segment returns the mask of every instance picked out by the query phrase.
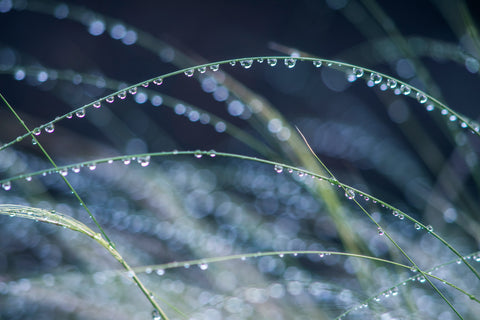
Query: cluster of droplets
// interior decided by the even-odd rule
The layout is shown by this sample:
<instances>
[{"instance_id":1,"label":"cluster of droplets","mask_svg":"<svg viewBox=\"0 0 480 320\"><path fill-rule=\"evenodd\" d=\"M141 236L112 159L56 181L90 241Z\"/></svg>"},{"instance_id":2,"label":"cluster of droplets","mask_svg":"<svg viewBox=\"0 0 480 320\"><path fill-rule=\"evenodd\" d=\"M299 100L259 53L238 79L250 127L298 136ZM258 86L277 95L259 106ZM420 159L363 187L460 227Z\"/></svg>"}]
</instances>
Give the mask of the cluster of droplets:
<instances>
[{"instance_id":1,"label":"cluster of droplets","mask_svg":"<svg viewBox=\"0 0 480 320\"><path fill-rule=\"evenodd\" d=\"M216 157L217 154L215 150L210 150L206 152L198 150L197 149L194 153L194 157L198 159L202 158L204 154L212 158Z\"/></svg>"},{"instance_id":2,"label":"cluster of droplets","mask_svg":"<svg viewBox=\"0 0 480 320\"><path fill-rule=\"evenodd\" d=\"M193 77L194 73L195 75L195 70L199 72L200 74L204 74L207 70L207 66L201 66L201 67L189 69L184 71L184 74L188 77ZM208 65L208 69L213 72L215 72L219 70L219 64L214 64L209 66ZM156 83L158 85L162 83Z\"/></svg>"},{"instance_id":3,"label":"cluster of droplets","mask_svg":"<svg viewBox=\"0 0 480 320\"><path fill-rule=\"evenodd\" d=\"M422 230L423 228L419 223L415 223L414 226L415 230ZM430 233L433 232L433 226L429 225L428 225L426 227L425 225L425 229Z\"/></svg>"},{"instance_id":4,"label":"cluster of droplets","mask_svg":"<svg viewBox=\"0 0 480 320\"><path fill-rule=\"evenodd\" d=\"M256 61L258 63L262 63L266 60L263 58L258 58L256 59L244 59L239 61L241 66L246 69L248 69L252 67L254 62ZM295 57L285 57L287 58L283 58L284 64L287 68L291 69L295 67L298 59ZM271 67L275 67L278 63L278 59L276 58L267 58L266 61L267 65ZM313 61L313 65L318 68L322 66L323 62L323 61L319 59ZM230 65L235 66L237 61L233 60L231 62L230 60Z\"/></svg>"}]
</instances>

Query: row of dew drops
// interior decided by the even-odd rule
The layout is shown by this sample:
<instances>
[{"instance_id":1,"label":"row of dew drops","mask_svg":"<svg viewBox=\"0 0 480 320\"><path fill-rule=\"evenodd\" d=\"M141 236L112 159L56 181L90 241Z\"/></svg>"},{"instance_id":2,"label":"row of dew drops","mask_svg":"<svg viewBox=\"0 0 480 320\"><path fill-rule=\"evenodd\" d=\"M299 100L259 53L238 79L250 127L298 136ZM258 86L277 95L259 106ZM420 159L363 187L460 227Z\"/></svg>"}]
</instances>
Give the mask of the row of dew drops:
<instances>
[{"instance_id":1,"label":"row of dew drops","mask_svg":"<svg viewBox=\"0 0 480 320\"><path fill-rule=\"evenodd\" d=\"M90 171L94 171L97 167L98 162L93 161L93 162L86 163L75 165L71 167L63 167L53 170L45 171L40 174L43 176L45 176L56 173L66 177L70 171L70 170L74 173L80 173L82 167L87 167ZM105 163L110 164L120 161L125 165L129 165L132 161L136 161L140 166L145 167L149 166L151 158L150 155L136 157L134 156L131 157L129 156L118 159L110 159ZM11 181L4 181L1 186L3 190L7 191L11 190L12 185ZM25 176L25 180L28 182L32 181L32 177L31 175Z\"/></svg>"},{"instance_id":2,"label":"row of dew drops","mask_svg":"<svg viewBox=\"0 0 480 320\"><path fill-rule=\"evenodd\" d=\"M143 155L139 156L127 156L120 158L88 162L88 163L77 164L70 167L63 167L53 170L43 171L40 175L45 176L52 174L59 174L63 176L67 176L71 170L74 173L80 173L82 168L87 168L91 171L94 171L99 163L105 163L110 164L121 161L125 165L130 165L131 163L136 161L141 167L146 167L150 165L151 159L151 155ZM217 153L214 149L206 151L197 150L193 152L194 157L198 159L202 158L205 155L211 158L216 157ZM12 186L12 181L4 181L1 185L2 189L6 191L11 190ZM28 175L23 178L28 182L32 181L32 176ZM179 154L179 150L173 150L171 153L175 155Z\"/></svg>"},{"instance_id":3,"label":"row of dew drops","mask_svg":"<svg viewBox=\"0 0 480 320\"><path fill-rule=\"evenodd\" d=\"M345 188L345 197L349 200L354 200L357 196L362 198L366 201L370 201L370 199L367 195L357 192L350 188L346 187L337 181L333 179L329 179L331 185L335 185L339 188ZM415 230L421 230L425 228L429 233L433 232L433 226L429 225L424 227L418 223L415 223L414 226ZM392 210L392 215L397 218L401 220L405 220L405 215L401 213L394 209L389 208ZM309 175L302 171L298 171L291 168L287 168L288 173L297 173L299 177L304 177ZM278 173L284 172L283 166L276 164L274 167L274 171ZM379 226L377 230L379 235L384 235L384 230ZM314 175L310 175L312 179L325 180L322 178ZM388 208L387 205L381 202L380 205L383 208ZM371 203L377 204L377 200L373 199Z\"/></svg>"},{"instance_id":4,"label":"row of dew drops","mask_svg":"<svg viewBox=\"0 0 480 320\"><path fill-rule=\"evenodd\" d=\"M402 95L414 97L420 104L425 105L425 109L429 112L435 110L435 105L428 98L426 94L420 91L416 91L406 84L403 83L399 84L398 81L392 78L385 77L386 81L385 82L383 76L372 71L367 78L367 86L372 87L378 84L381 91L385 91L389 89L393 90L395 95ZM350 82L354 82L359 78L363 78L365 76L365 72L362 68L354 67L353 66L351 74L348 74L347 79ZM449 122L454 122L458 120L458 117L446 108L440 107L440 113L444 116L448 116ZM470 125L478 134L480 131L480 125L472 121ZM469 125L464 120L459 124L463 128L467 128Z\"/></svg>"},{"instance_id":5,"label":"row of dew drops","mask_svg":"<svg viewBox=\"0 0 480 320\"><path fill-rule=\"evenodd\" d=\"M413 96L420 104L425 105L426 111L432 111L436 109L434 103L430 102L426 94L420 91L416 91L406 84L402 83L400 85L397 80L387 77L385 82L383 76L372 71L367 79L367 84L370 88L376 85L380 85L380 90L385 91L389 89L393 90L395 95ZM258 58L254 59L249 59L239 60L241 66L246 69L251 68L254 62L262 63L266 60L267 64L272 67L276 66L279 63L277 58ZM347 78L349 82L353 82L360 78L364 78L366 75L364 69L357 67L353 67L351 71L347 71ZM444 108L440 108L441 115L448 116L449 121L454 122L458 120L458 116ZM189 69L184 72L187 77L192 77L196 70L200 73L205 73L207 69L204 65L203 67ZM284 65L289 68L294 68L298 59L293 57L288 58L284 58ZM312 60L313 65L317 68L321 67L325 61L319 59L317 60ZM473 122L469 123L478 134L480 131L480 125ZM219 70L219 64L210 65L210 68L213 72ZM464 121L459 124L463 128L467 128L468 124ZM228 63L232 66L236 66L237 60L232 60ZM327 66L330 67L335 64L332 62L326 62ZM344 65L337 62L337 67L341 67Z\"/></svg>"},{"instance_id":6,"label":"row of dew drops","mask_svg":"<svg viewBox=\"0 0 480 320\"><path fill-rule=\"evenodd\" d=\"M159 94L153 94L149 97L146 91L137 89L137 87L125 87L121 82L118 92L110 95L60 117L57 117L52 121L32 130L32 132L35 136L39 136L43 130L47 133L53 133L55 130L55 123L65 118L72 119L74 115L78 118L84 118L86 115L86 108L92 106L97 109L101 107L102 102L113 103L117 97L121 100L127 99L128 94L135 95L135 102L139 104L143 104L149 99L151 103L154 107L158 107L163 104L164 100ZM208 112L200 111L193 107L185 106L182 102L178 101L174 106L170 105L174 110L177 115L183 115L193 122L199 121L202 124L209 124L213 125L216 131L220 133L224 132L228 129L226 123L222 121L211 122L212 118ZM33 73L38 77L40 73L49 74L57 74L58 70L43 70L39 72L35 69L21 67L15 70L15 78L17 80L24 80L26 73ZM82 75L68 72L63 77L69 79L76 85L82 82L76 78L82 79ZM145 82L138 85L147 88L151 82L159 87L163 82L163 78L159 77ZM16 140L6 144L0 150L15 142L19 142L31 134L27 133L16 138ZM97 87L101 88L105 87L105 79L98 76L97 83L100 81L103 85ZM37 145L36 139L32 139L32 144ZM22 73L22 77L16 76L20 72ZM52 79L57 78L52 76Z\"/></svg>"},{"instance_id":7,"label":"row of dew drops","mask_svg":"<svg viewBox=\"0 0 480 320\"><path fill-rule=\"evenodd\" d=\"M346 71L348 81L353 82L360 78L366 78L368 87L379 85L380 90L385 91L389 89L393 90L394 94L414 97L420 104L425 105L426 111L431 111L435 110L435 104L430 101L425 93L412 89L411 87L392 78L386 77L371 71L368 77L364 69L357 67L353 67ZM254 62L261 63L265 62L272 67L277 66L279 58L256 58L254 59L232 60L228 63L234 67L238 61L241 66L246 69L251 68ZM102 100L109 103L113 103L116 97L123 100L127 97L127 93L134 95L138 92L138 88L135 86L122 91L115 95L111 95L101 100L98 100L91 104L95 108L100 108ZM43 126L33 129L34 135L40 135L42 127L48 133L54 132L54 122L58 121L61 117L57 117L55 120ZM207 66L200 66L200 67L189 69L183 72L188 77L193 77L196 71L203 75L207 70ZM79 118L85 117L88 105L84 107L66 115L66 118L71 119L74 114ZM458 120L458 116L441 106L440 111L442 115L447 116L449 121L454 122ZM284 64L287 68L294 68L297 61L302 58L287 57L289 58L283 58ZM214 72L219 70L220 64L213 64L208 66L209 70ZM478 133L480 133L480 125L471 121L470 126ZM318 68L324 64L324 60L312 60L313 65ZM163 83L163 78L160 77L150 81L154 84L158 86ZM470 125L463 120L460 124L461 128L466 128ZM148 87L150 82L146 81L139 85L143 87ZM346 68L342 63L337 63L336 66L342 68ZM326 65L330 67L335 63L327 61ZM35 140L31 141L35 144Z\"/></svg>"},{"instance_id":8,"label":"row of dew drops","mask_svg":"<svg viewBox=\"0 0 480 320\"><path fill-rule=\"evenodd\" d=\"M101 107L102 101L104 101L110 104L115 101L115 95L109 95L104 100L98 100L92 103L73 112L69 113L65 116L68 119L73 119L74 115L78 118L84 118L86 115L86 108L90 105L97 109ZM32 132L35 136L39 136L41 133L43 128L46 133L52 133L55 131L54 122L55 122L61 119L61 117L57 117L55 120L43 126L35 128ZM127 92L132 95L138 94L138 87L132 87L127 90L121 91L116 95L119 99L124 100L127 96ZM163 78L157 78L152 81L152 83L159 86L163 83ZM140 85L145 88L149 86L149 82L145 82ZM31 143L36 144L35 138Z\"/></svg>"},{"instance_id":9,"label":"row of dew drops","mask_svg":"<svg viewBox=\"0 0 480 320\"><path fill-rule=\"evenodd\" d=\"M399 286L406 286L408 282L419 282L421 285L427 281L424 275L420 274L421 275L415 275L409 278L397 285L389 288L370 298L366 301L351 309L338 319L341 319L352 311L360 310L369 307L370 301L375 302L379 302L390 297L396 297L400 292ZM165 275L165 270L160 268L155 270L151 267L146 267L144 271L147 274L152 274L154 271L159 277ZM468 260L472 259L477 262L480 262L480 253L477 252L463 257ZM188 269L192 266L188 263L175 263L171 268L182 267ZM207 270L209 265L205 262L201 262L196 264L199 269L203 271ZM300 253L293 253L278 253L278 258L283 258L287 255L290 255L294 257L298 257ZM162 319L159 314L155 309L152 313L152 319ZM323 258L332 254L329 252L318 252L319 258ZM433 273L431 272L437 270L444 266L437 266L426 273L431 274ZM411 272L416 273L419 271L413 265L410 269ZM260 252L250 257L263 256ZM246 255L239 258L243 261L247 260ZM462 260L457 260L456 263L460 264ZM309 254L311 253L303 252Z\"/></svg>"}]
</instances>

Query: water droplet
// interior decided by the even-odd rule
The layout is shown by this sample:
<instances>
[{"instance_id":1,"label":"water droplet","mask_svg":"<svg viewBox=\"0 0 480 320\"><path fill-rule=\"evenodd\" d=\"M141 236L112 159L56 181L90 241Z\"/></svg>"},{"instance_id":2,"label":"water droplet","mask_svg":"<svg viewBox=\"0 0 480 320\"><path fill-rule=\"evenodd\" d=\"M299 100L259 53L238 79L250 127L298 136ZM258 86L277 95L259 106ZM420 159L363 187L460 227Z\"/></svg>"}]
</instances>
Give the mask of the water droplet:
<instances>
[{"instance_id":1,"label":"water droplet","mask_svg":"<svg viewBox=\"0 0 480 320\"><path fill-rule=\"evenodd\" d=\"M200 150L196 150L194 154L195 158L202 158L203 155Z\"/></svg>"},{"instance_id":2,"label":"water droplet","mask_svg":"<svg viewBox=\"0 0 480 320\"><path fill-rule=\"evenodd\" d=\"M70 113L66 115L66 118L69 119L73 118L73 114L71 113Z\"/></svg>"},{"instance_id":3,"label":"water droplet","mask_svg":"<svg viewBox=\"0 0 480 320\"><path fill-rule=\"evenodd\" d=\"M216 157L216 151L214 150L210 150L209 152L208 150L208 155L212 158Z\"/></svg>"},{"instance_id":4,"label":"water droplet","mask_svg":"<svg viewBox=\"0 0 480 320\"><path fill-rule=\"evenodd\" d=\"M322 61L320 60L315 60L312 62L315 67L318 68L322 66Z\"/></svg>"},{"instance_id":5,"label":"water droplet","mask_svg":"<svg viewBox=\"0 0 480 320\"><path fill-rule=\"evenodd\" d=\"M279 165L275 165L274 168L274 170L278 173L282 173L283 171L283 167Z\"/></svg>"},{"instance_id":6,"label":"water droplet","mask_svg":"<svg viewBox=\"0 0 480 320\"><path fill-rule=\"evenodd\" d=\"M429 225L428 224L426 228L428 232L433 232L433 226Z\"/></svg>"},{"instance_id":7,"label":"water droplet","mask_svg":"<svg viewBox=\"0 0 480 320\"><path fill-rule=\"evenodd\" d=\"M79 167L81 166L77 165L73 167L72 166L72 171L75 173L79 173L81 168Z\"/></svg>"},{"instance_id":8,"label":"water droplet","mask_svg":"<svg viewBox=\"0 0 480 320\"><path fill-rule=\"evenodd\" d=\"M428 99L425 94L421 93L422 92L417 92L416 94L416 98L418 102L422 104L426 103Z\"/></svg>"},{"instance_id":9,"label":"water droplet","mask_svg":"<svg viewBox=\"0 0 480 320\"><path fill-rule=\"evenodd\" d=\"M457 117L455 115L450 115L449 120L449 121L453 122L457 120Z\"/></svg>"},{"instance_id":10,"label":"water droplet","mask_svg":"<svg viewBox=\"0 0 480 320\"><path fill-rule=\"evenodd\" d=\"M68 169L60 169L59 172L62 176L67 176L68 174Z\"/></svg>"},{"instance_id":11,"label":"water droplet","mask_svg":"<svg viewBox=\"0 0 480 320\"><path fill-rule=\"evenodd\" d=\"M228 63L232 66L235 66L236 65L236 61L234 60L232 61L231 61Z\"/></svg>"},{"instance_id":12,"label":"water droplet","mask_svg":"<svg viewBox=\"0 0 480 320\"><path fill-rule=\"evenodd\" d=\"M291 68L295 67L296 63L296 59L292 58L286 58L284 61L285 66L289 67L287 68Z\"/></svg>"},{"instance_id":13,"label":"water droplet","mask_svg":"<svg viewBox=\"0 0 480 320\"><path fill-rule=\"evenodd\" d=\"M11 188L11 182L9 181L5 181L7 182L3 182L1 186L2 186L2 187L5 191L9 191Z\"/></svg>"},{"instance_id":14,"label":"water droplet","mask_svg":"<svg viewBox=\"0 0 480 320\"><path fill-rule=\"evenodd\" d=\"M89 170L93 171L94 170L96 169L96 164L94 163L90 163L88 166Z\"/></svg>"},{"instance_id":15,"label":"water droplet","mask_svg":"<svg viewBox=\"0 0 480 320\"><path fill-rule=\"evenodd\" d=\"M123 92L119 92L117 95L117 97L123 100L125 99L127 94L126 91L121 91Z\"/></svg>"},{"instance_id":16,"label":"water droplet","mask_svg":"<svg viewBox=\"0 0 480 320\"><path fill-rule=\"evenodd\" d=\"M200 67L196 70L200 71L198 72L202 74L206 72L206 67L204 66L202 67Z\"/></svg>"},{"instance_id":17,"label":"water droplet","mask_svg":"<svg viewBox=\"0 0 480 320\"><path fill-rule=\"evenodd\" d=\"M147 88L149 86L149 82L148 81L140 84L142 85L140 86Z\"/></svg>"},{"instance_id":18,"label":"water droplet","mask_svg":"<svg viewBox=\"0 0 480 320\"><path fill-rule=\"evenodd\" d=\"M416 230L420 230L422 227L421 228L420 224L416 223L415 224L414 226Z\"/></svg>"},{"instance_id":19,"label":"water droplet","mask_svg":"<svg viewBox=\"0 0 480 320\"><path fill-rule=\"evenodd\" d=\"M391 78L387 79L387 86L392 89L394 89L397 85L397 81L393 79L389 79Z\"/></svg>"},{"instance_id":20,"label":"water droplet","mask_svg":"<svg viewBox=\"0 0 480 320\"><path fill-rule=\"evenodd\" d=\"M271 58L267 59L267 64L272 67L276 66L277 64L277 59L275 58Z\"/></svg>"},{"instance_id":21,"label":"water droplet","mask_svg":"<svg viewBox=\"0 0 480 320\"><path fill-rule=\"evenodd\" d=\"M101 102L99 101L97 101L93 103L93 107L98 109L99 108L101 107Z\"/></svg>"},{"instance_id":22,"label":"water droplet","mask_svg":"<svg viewBox=\"0 0 480 320\"><path fill-rule=\"evenodd\" d=\"M32 177L31 176L27 176L26 178L25 176L25 180L29 182L32 181Z\"/></svg>"},{"instance_id":23,"label":"water droplet","mask_svg":"<svg viewBox=\"0 0 480 320\"><path fill-rule=\"evenodd\" d=\"M37 136L41 134L41 132L40 128L36 128L32 131L35 136Z\"/></svg>"},{"instance_id":24,"label":"water droplet","mask_svg":"<svg viewBox=\"0 0 480 320\"><path fill-rule=\"evenodd\" d=\"M108 103L113 103L114 101L114 96L109 96L104 100Z\"/></svg>"},{"instance_id":25,"label":"water droplet","mask_svg":"<svg viewBox=\"0 0 480 320\"><path fill-rule=\"evenodd\" d=\"M188 77L192 77L194 74L194 69L188 69L190 70L187 70L183 73Z\"/></svg>"},{"instance_id":26,"label":"water droplet","mask_svg":"<svg viewBox=\"0 0 480 320\"><path fill-rule=\"evenodd\" d=\"M211 65L210 68L211 71L215 71L214 72L219 70L219 65L217 64L213 64L215 65Z\"/></svg>"},{"instance_id":27,"label":"water droplet","mask_svg":"<svg viewBox=\"0 0 480 320\"><path fill-rule=\"evenodd\" d=\"M248 60L244 60L240 61L240 64L243 68L248 69L252 66L253 62L253 60L249 59Z\"/></svg>"},{"instance_id":28,"label":"water droplet","mask_svg":"<svg viewBox=\"0 0 480 320\"><path fill-rule=\"evenodd\" d=\"M347 188L345 191L345 197L347 197L347 199L352 200L355 198L355 194L356 195L354 190Z\"/></svg>"},{"instance_id":29,"label":"water droplet","mask_svg":"<svg viewBox=\"0 0 480 320\"><path fill-rule=\"evenodd\" d=\"M404 219L404 215L403 214L399 214L398 217L401 221L402 220Z\"/></svg>"},{"instance_id":30,"label":"water droplet","mask_svg":"<svg viewBox=\"0 0 480 320\"><path fill-rule=\"evenodd\" d=\"M279 257L282 258L284 257L284 254L279 254Z\"/></svg>"},{"instance_id":31,"label":"water droplet","mask_svg":"<svg viewBox=\"0 0 480 320\"><path fill-rule=\"evenodd\" d=\"M258 58L256 61L259 63L263 63L264 62L264 58Z\"/></svg>"},{"instance_id":32,"label":"water droplet","mask_svg":"<svg viewBox=\"0 0 480 320\"><path fill-rule=\"evenodd\" d=\"M156 309L152 311L152 320L160 320L162 319L158 310L156 310Z\"/></svg>"},{"instance_id":33,"label":"water droplet","mask_svg":"<svg viewBox=\"0 0 480 320\"><path fill-rule=\"evenodd\" d=\"M370 80L372 80L374 84L379 84L382 80L382 76L376 73L371 73L370 76Z\"/></svg>"},{"instance_id":34,"label":"water droplet","mask_svg":"<svg viewBox=\"0 0 480 320\"><path fill-rule=\"evenodd\" d=\"M413 266L409 269L413 272L417 272L418 271L416 267L414 266Z\"/></svg>"},{"instance_id":35,"label":"water droplet","mask_svg":"<svg viewBox=\"0 0 480 320\"><path fill-rule=\"evenodd\" d=\"M352 72L353 72L354 75L358 78L362 77L364 74L364 70L360 68L353 68Z\"/></svg>"},{"instance_id":36,"label":"water droplet","mask_svg":"<svg viewBox=\"0 0 480 320\"><path fill-rule=\"evenodd\" d=\"M78 118L82 118L85 117L86 112L85 109L81 109L77 111L76 110L75 114Z\"/></svg>"},{"instance_id":37,"label":"water droplet","mask_svg":"<svg viewBox=\"0 0 480 320\"><path fill-rule=\"evenodd\" d=\"M138 90L137 87L133 87L129 89L128 88L128 92L133 95L134 95L136 94Z\"/></svg>"},{"instance_id":38,"label":"water droplet","mask_svg":"<svg viewBox=\"0 0 480 320\"><path fill-rule=\"evenodd\" d=\"M411 88L408 86L404 84L403 83L400 87L400 92L404 95L409 95L411 92Z\"/></svg>"},{"instance_id":39,"label":"water droplet","mask_svg":"<svg viewBox=\"0 0 480 320\"><path fill-rule=\"evenodd\" d=\"M48 125L44 128L45 132L49 133L53 133L55 129L54 126L54 124L52 123Z\"/></svg>"},{"instance_id":40,"label":"water droplet","mask_svg":"<svg viewBox=\"0 0 480 320\"><path fill-rule=\"evenodd\" d=\"M206 263L201 263L199 266L200 269L203 270L207 270L208 268L208 264Z\"/></svg>"},{"instance_id":41,"label":"water droplet","mask_svg":"<svg viewBox=\"0 0 480 320\"><path fill-rule=\"evenodd\" d=\"M384 235L384 232L382 228L380 227L378 227L377 230L379 235Z\"/></svg>"},{"instance_id":42,"label":"water droplet","mask_svg":"<svg viewBox=\"0 0 480 320\"><path fill-rule=\"evenodd\" d=\"M165 274L165 270L163 269L157 269L156 272L157 275L161 276Z\"/></svg>"},{"instance_id":43,"label":"water droplet","mask_svg":"<svg viewBox=\"0 0 480 320\"><path fill-rule=\"evenodd\" d=\"M429 104L426 106L426 110L430 112L431 111L433 111L435 107L434 106L433 104Z\"/></svg>"},{"instance_id":44,"label":"water droplet","mask_svg":"<svg viewBox=\"0 0 480 320\"><path fill-rule=\"evenodd\" d=\"M138 158L137 161L142 167L145 167L149 165L150 163L150 157L148 154L147 156L141 157Z\"/></svg>"},{"instance_id":45,"label":"water droplet","mask_svg":"<svg viewBox=\"0 0 480 320\"><path fill-rule=\"evenodd\" d=\"M186 263L185 265L184 263L184 267L185 269L189 269L190 268L190 264Z\"/></svg>"},{"instance_id":46,"label":"water droplet","mask_svg":"<svg viewBox=\"0 0 480 320\"><path fill-rule=\"evenodd\" d=\"M421 283L423 283L427 280L426 279L423 275L416 278L418 279L415 279Z\"/></svg>"},{"instance_id":47,"label":"water droplet","mask_svg":"<svg viewBox=\"0 0 480 320\"><path fill-rule=\"evenodd\" d=\"M162 78L158 78L154 80L153 79L153 83L156 85L161 85L163 83L163 79Z\"/></svg>"},{"instance_id":48,"label":"water droplet","mask_svg":"<svg viewBox=\"0 0 480 320\"><path fill-rule=\"evenodd\" d=\"M124 165L129 165L131 162L131 158L127 157L129 158L125 158L121 161L123 161Z\"/></svg>"}]
</instances>

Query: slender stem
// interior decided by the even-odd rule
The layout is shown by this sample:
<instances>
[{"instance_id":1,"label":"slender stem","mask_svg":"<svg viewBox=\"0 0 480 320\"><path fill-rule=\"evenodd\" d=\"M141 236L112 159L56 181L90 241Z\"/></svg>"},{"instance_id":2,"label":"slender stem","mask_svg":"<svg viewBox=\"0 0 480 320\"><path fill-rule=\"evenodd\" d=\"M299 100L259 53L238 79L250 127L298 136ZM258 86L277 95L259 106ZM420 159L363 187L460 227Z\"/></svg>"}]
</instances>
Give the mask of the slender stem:
<instances>
[{"instance_id":1,"label":"slender stem","mask_svg":"<svg viewBox=\"0 0 480 320\"><path fill-rule=\"evenodd\" d=\"M165 320L169 320L163 311L152 297L150 293L136 275L131 268L121 256L116 249L114 244L107 235L104 230L98 222L83 200L73 187L65 176L61 175L62 178L76 198L87 212L92 220L105 238L107 242L104 246L122 265L127 271L133 273L132 279L136 283L155 309L160 313ZM20 116L16 112L0 92L0 97L8 108L25 129L32 137L42 152L57 171L59 170L57 165L33 134ZM99 239L95 238L100 243Z\"/></svg>"}]
</instances>

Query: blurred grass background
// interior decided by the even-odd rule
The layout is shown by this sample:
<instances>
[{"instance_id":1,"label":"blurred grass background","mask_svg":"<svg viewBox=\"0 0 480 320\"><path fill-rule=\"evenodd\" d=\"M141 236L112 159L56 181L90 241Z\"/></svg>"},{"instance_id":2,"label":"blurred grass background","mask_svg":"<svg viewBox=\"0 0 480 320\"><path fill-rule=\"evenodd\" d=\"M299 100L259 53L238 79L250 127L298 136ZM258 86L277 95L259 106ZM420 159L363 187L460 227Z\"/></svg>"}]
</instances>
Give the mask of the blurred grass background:
<instances>
[{"instance_id":1,"label":"blurred grass background","mask_svg":"<svg viewBox=\"0 0 480 320\"><path fill-rule=\"evenodd\" d=\"M473 2L409 1L384 3L328 0L291 3L287 1L201 2L85 2L77 3L98 15L65 4L37 1L0 2L0 90L32 129L111 92L100 80L109 78L131 84L178 69L202 63L238 57L300 53L349 62L392 75L439 98L456 111L478 121L478 39L462 5L475 21L478 11ZM314 161L292 127L299 126L314 150L341 181L377 196L433 227L464 255L478 250L478 156L480 145L477 138L438 112L430 112L410 99L365 86L364 80L350 83L344 73L300 62L291 70L280 64L273 68L255 62L251 69L227 66L220 68L246 87L207 74L199 83L184 76L171 78L156 90L218 115L252 136L272 152L263 153L214 128L172 109L129 98L87 113L87 117L57 123L54 134L38 136L57 163L61 164L124 154L170 150L218 150L264 157L315 170ZM238 160L175 157L154 160L146 169L135 164L102 166L67 176L133 267L221 255L276 250L325 250L357 252L404 262L355 206L343 198L343 193L323 195L303 177L276 173L271 167ZM209 265L206 271L193 267L142 275L149 288L193 319L330 319L408 278L412 274L386 266L334 256L323 258L311 255L298 257L264 257ZM120 267L90 239L50 225L2 217L0 255L0 319L150 319L151 307L127 279L108 273ZM353 312L347 319L455 319L450 310L429 288L418 281L403 287L395 297L385 297ZM68 214L86 223L92 224L58 177L50 176L12 185L12 191L0 193L0 202L26 204ZM365 203L371 214L381 222L407 252L425 269L456 258L437 241L371 203ZM28 138L11 148L0 151L0 179L49 167ZM0 140L5 144L24 132L6 108L0 108ZM479 296L476 281L460 265L446 267L443 276ZM475 319L479 304L443 286L466 319ZM74 70L71 81L55 80L52 72L45 81L43 69ZM231 102L241 100L226 89L243 92L248 88L241 115ZM275 127L279 120L289 123L289 139L279 139ZM94 75L98 85L79 84L76 72ZM268 112L251 115L248 110L257 108L260 100ZM20 69L27 73L21 81L14 80ZM145 39L154 52L137 45ZM151 42L140 29L161 40ZM77 15L84 25L67 18ZM186 318L167 308L172 317ZM97 14L119 19L112 21Z\"/></svg>"}]
</instances>

